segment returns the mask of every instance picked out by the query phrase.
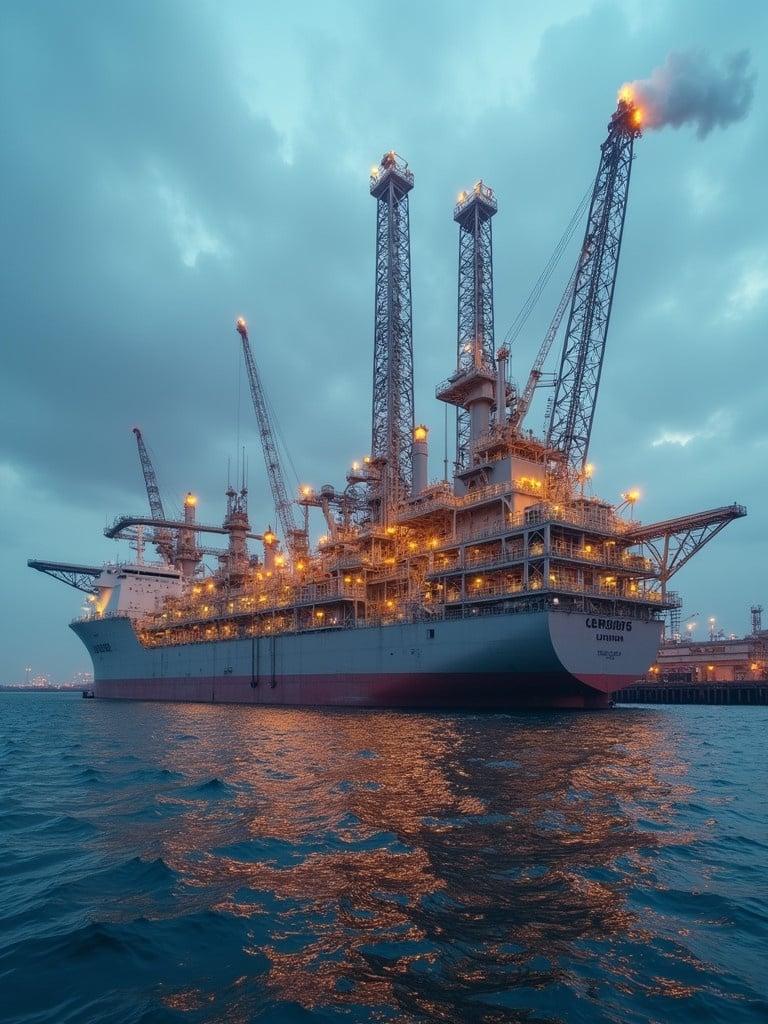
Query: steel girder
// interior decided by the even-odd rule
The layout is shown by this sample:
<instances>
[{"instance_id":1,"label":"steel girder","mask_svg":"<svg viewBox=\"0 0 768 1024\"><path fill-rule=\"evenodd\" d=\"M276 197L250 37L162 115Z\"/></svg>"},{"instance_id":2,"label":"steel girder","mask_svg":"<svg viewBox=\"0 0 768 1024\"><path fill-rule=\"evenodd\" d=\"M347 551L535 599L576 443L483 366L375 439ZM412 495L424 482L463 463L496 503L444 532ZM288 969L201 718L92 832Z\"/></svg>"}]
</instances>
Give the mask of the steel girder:
<instances>
[{"instance_id":1,"label":"steel girder","mask_svg":"<svg viewBox=\"0 0 768 1024\"><path fill-rule=\"evenodd\" d=\"M670 578L676 573L729 523L748 514L746 508L738 504L731 505L630 529L621 540L624 545L644 545L656 566L657 573L662 585L662 592L666 594L666 586Z\"/></svg>"},{"instance_id":2,"label":"steel girder","mask_svg":"<svg viewBox=\"0 0 768 1024\"><path fill-rule=\"evenodd\" d=\"M31 568L46 574L59 581L87 594L94 594L98 591L94 584L94 580L100 576L103 570L99 567L86 566L67 563L61 563L39 560L28 560L27 565Z\"/></svg>"}]
</instances>

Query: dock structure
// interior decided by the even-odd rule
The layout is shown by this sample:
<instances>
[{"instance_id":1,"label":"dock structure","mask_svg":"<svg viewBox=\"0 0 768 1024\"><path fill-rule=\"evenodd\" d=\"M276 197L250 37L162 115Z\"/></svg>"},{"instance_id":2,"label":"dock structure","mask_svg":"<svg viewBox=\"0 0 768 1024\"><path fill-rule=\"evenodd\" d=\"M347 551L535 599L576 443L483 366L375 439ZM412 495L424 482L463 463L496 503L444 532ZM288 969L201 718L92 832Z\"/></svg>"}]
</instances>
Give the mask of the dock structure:
<instances>
[{"instance_id":1,"label":"dock structure","mask_svg":"<svg viewBox=\"0 0 768 1024\"><path fill-rule=\"evenodd\" d=\"M709 618L709 637L699 639L695 637L696 621L687 621L685 631L674 633L663 642L654 663L645 675L643 681L648 684L676 685L697 684L730 684L744 682L758 682L768 677L768 630L763 630L760 615L762 608L759 604L751 607L751 632L745 636L727 635L718 628L715 618Z\"/></svg>"},{"instance_id":2,"label":"dock structure","mask_svg":"<svg viewBox=\"0 0 768 1024\"><path fill-rule=\"evenodd\" d=\"M664 683L655 683L641 682L617 692L614 699L616 704L680 704L703 705L768 705L768 679L763 679L725 683L692 683L686 682Z\"/></svg>"}]
</instances>

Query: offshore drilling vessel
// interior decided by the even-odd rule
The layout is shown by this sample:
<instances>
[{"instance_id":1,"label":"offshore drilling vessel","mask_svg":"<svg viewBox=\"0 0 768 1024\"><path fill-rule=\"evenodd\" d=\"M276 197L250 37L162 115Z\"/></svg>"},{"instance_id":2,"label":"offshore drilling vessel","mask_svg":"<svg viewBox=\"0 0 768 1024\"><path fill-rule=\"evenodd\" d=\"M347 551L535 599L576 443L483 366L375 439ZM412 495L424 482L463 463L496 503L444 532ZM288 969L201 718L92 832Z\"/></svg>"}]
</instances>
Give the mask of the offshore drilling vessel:
<instances>
[{"instance_id":1,"label":"offshore drilling vessel","mask_svg":"<svg viewBox=\"0 0 768 1024\"><path fill-rule=\"evenodd\" d=\"M33 561L29 565L88 593L89 611L71 625L91 653L96 697L269 704L494 708L607 706L612 692L640 678L656 657L667 614L675 615L680 601L667 587L675 571L745 508L733 505L645 526L622 514L638 497L630 490L618 506L590 495L588 451L621 247L634 145L641 134L643 112L631 97L622 96L608 126L576 266L524 387L517 389L508 377L508 347L494 348L492 220L498 209L494 192L481 181L459 197L453 214L459 230L457 361L454 373L436 389L436 398L456 408L456 458L453 479L428 482L428 429L414 421L409 202L415 178L404 159L389 151L371 171L370 188L377 209L372 453L351 467L344 488L304 486L290 499L266 399L244 319L237 323L280 534L250 532L246 486L228 488L226 515L220 527L197 523L194 495L186 495L182 520L166 518L153 467L139 429L135 430L150 506L150 516L121 516L105 533L112 538L133 538L140 552L135 562L97 567ZM537 437L522 425L563 319L566 325L544 437ZM320 508L327 533L310 544L309 509ZM201 532L227 535L227 547L218 551L197 545ZM143 538L154 544L160 560L146 563L141 554ZM203 555L218 555L216 571L205 569ZM249 538L264 545L260 557L249 552Z\"/></svg>"}]
</instances>

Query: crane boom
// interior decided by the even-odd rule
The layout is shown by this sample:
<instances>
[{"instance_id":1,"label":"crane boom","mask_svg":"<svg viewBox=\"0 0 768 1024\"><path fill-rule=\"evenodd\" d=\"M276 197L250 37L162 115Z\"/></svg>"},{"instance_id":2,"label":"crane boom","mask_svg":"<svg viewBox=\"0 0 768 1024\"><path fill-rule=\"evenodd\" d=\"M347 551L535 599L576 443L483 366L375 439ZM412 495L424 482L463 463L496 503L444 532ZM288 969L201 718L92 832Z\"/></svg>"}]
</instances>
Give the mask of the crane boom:
<instances>
[{"instance_id":1,"label":"crane boom","mask_svg":"<svg viewBox=\"0 0 768 1024\"><path fill-rule=\"evenodd\" d=\"M136 439L140 461L145 483L150 510L153 518L161 520L166 519L163 507L156 475L140 429L134 426L133 431Z\"/></svg>"},{"instance_id":2,"label":"crane boom","mask_svg":"<svg viewBox=\"0 0 768 1024\"><path fill-rule=\"evenodd\" d=\"M254 357L250 345L246 321L241 317L236 323L236 329L241 337L244 357L251 395L262 445L269 482L279 526L290 552L295 553L302 545L302 538L306 537L304 531L298 528L294 519L293 504L287 493L284 474L278 451L262 385Z\"/></svg>"},{"instance_id":3,"label":"crane boom","mask_svg":"<svg viewBox=\"0 0 768 1024\"><path fill-rule=\"evenodd\" d=\"M516 404L510 421L513 428L518 429L529 410L533 395L542 375L543 366L548 356L555 338L558 332L567 307L572 300L574 287L579 264L577 263L573 271L543 340L531 370L524 390Z\"/></svg>"},{"instance_id":4,"label":"crane boom","mask_svg":"<svg viewBox=\"0 0 768 1024\"><path fill-rule=\"evenodd\" d=\"M138 427L134 427L133 432L135 436L151 514L153 520L163 521L166 519L155 471L141 431ZM152 540L160 556L166 561L172 562L174 553L173 535L165 528L159 526L155 528Z\"/></svg>"},{"instance_id":5,"label":"crane boom","mask_svg":"<svg viewBox=\"0 0 768 1024\"><path fill-rule=\"evenodd\" d=\"M586 464L616 280L627 203L634 142L640 134L641 113L631 101L620 99L609 125L607 138L601 147L601 158L593 189L587 226L579 260L554 397L547 430L547 445L562 451L570 468L581 472Z\"/></svg>"}]
</instances>

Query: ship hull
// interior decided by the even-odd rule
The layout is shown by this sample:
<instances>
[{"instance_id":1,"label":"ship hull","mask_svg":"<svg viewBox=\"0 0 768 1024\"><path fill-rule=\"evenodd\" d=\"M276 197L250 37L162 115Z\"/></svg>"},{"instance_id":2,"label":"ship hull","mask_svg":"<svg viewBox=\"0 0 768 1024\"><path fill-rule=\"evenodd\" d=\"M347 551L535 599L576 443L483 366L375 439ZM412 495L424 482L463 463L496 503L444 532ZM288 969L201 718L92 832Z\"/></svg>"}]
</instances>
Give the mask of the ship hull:
<instances>
[{"instance_id":1,"label":"ship hull","mask_svg":"<svg viewBox=\"0 0 768 1024\"><path fill-rule=\"evenodd\" d=\"M543 611L349 629L150 647L140 645L130 618L118 617L75 622L72 627L90 651L94 667L94 690L97 697L112 699L241 703L255 705L481 709L545 708L597 708L609 706L612 692L632 683L645 672L657 653L661 632L660 622L597 619L590 616Z\"/></svg>"}]
</instances>

